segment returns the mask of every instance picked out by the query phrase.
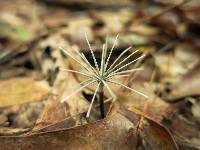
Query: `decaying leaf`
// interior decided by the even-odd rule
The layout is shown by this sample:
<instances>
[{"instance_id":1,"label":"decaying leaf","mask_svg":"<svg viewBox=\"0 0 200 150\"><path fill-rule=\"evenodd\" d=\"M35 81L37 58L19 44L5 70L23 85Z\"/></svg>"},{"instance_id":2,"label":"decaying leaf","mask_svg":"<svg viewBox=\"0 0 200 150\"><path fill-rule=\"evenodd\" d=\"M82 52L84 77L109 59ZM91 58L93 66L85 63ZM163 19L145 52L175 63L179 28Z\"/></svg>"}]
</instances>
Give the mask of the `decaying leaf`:
<instances>
[{"instance_id":1,"label":"decaying leaf","mask_svg":"<svg viewBox=\"0 0 200 150\"><path fill-rule=\"evenodd\" d=\"M25 129L19 128L15 128L5 127L1 127L0 130L0 136L8 136L19 135L27 132L31 129L27 128Z\"/></svg>"},{"instance_id":2,"label":"decaying leaf","mask_svg":"<svg viewBox=\"0 0 200 150\"><path fill-rule=\"evenodd\" d=\"M200 0L145 0L141 1L121 0L114 1L102 0L30 0L0 1L0 128L0 149L62 149L125 149L164 150L178 149L176 143L180 149L200 149L199 143L200 139L200 105L199 101L200 93L199 58L200 38ZM147 100L120 87L111 86L118 99L119 103L110 101L108 92L105 88L104 94L106 101L106 109L110 110L105 119L99 120L98 104L95 99L90 118L85 117L95 89L93 85L81 91L63 103L59 102L75 90L74 86L79 84L84 79L72 73L61 72L58 68L75 69L81 71L75 63L59 51L57 47L61 46L72 52L72 47L79 49L91 62L84 36L86 32L99 62L101 49L99 46L106 41L106 36L108 35L109 50L116 34L120 34L111 61L116 60L116 56L127 46L132 46L140 51L148 54L146 58L140 62L144 64L144 71L135 76L124 77L122 82L126 85L143 93L150 98ZM156 67L155 77L151 77ZM54 97L49 97L52 92ZM122 81L116 77L116 81Z\"/></svg>"},{"instance_id":3,"label":"decaying leaf","mask_svg":"<svg viewBox=\"0 0 200 150\"><path fill-rule=\"evenodd\" d=\"M67 149L111 149L123 149L125 150L132 149L136 146L137 138L131 134L130 128L134 125L124 117L119 114L115 114L110 118L104 120L89 124L73 128L57 130L57 131L46 132L32 135L17 137L0 137L0 143L1 147L5 150L10 150L14 148L27 149L33 150L36 149L50 149L48 150L58 149L62 150Z\"/></svg>"},{"instance_id":4,"label":"decaying leaf","mask_svg":"<svg viewBox=\"0 0 200 150\"><path fill-rule=\"evenodd\" d=\"M198 65L193 71L186 76L184 77L183 78L179 83L173 86L170 93L163 97L168 101L172 101L173 103L173 100L177 100L188 96L196 96L200 95L200 70Z\"/></svg>"},{"instance_id":5,"label":"decaying leaf","mask_svg":"<svg viewBox=\"0 0 200 150\"><path fill-rule=\"evenodd\" d=\"M155 60L156 66L158 66L162 81L166 82L175 83L181 81L181 77L187 74L198 65L199 61L199 54L196 52L191 52L191 47L187 45L177 45L176 49L174 53L164 54L159 54L155 56Z\"/></svg>"},{"instance_id":6,"label":"decaying leaf","mask_svg":"<svg viewBox=\"0 0 200 150\"><path fill-rule=\"evenodd\" d=\"M195 150L200 148L199 142L200 138L200 136L199 131L200 133L199 126L199 113L198 113L200 109L199 104L198 98L191 98L187 97L189 98L180 99L180 101L172 105L175 108L173 113L169 114L165 119L163 119L162 123L171 131L174 136L177 143L181 149L195 149Z\"/></svg>"},{"instance_id":7,"label":"decaying leaf","mask_svg":"<svg viewBox=\"0 0 200 150\"><path fill-rule=\"evenodd\" d=\"M31 102L19 105L15 105L3 108L0 108L1 118L2 124L1 122L0 126L14 128L32 128L34 125L40 114L47 104L53 100L50 97L49 99L42 101Z\"/></svg>"},{"instance_id":8,"label":"decaying leaf","mask_svg":"<svg viewBox=\"0 0 200 150\"><path fill-rule=\"evenodd\" d=\"M45 84L45 83L34 81L34 79L32 78L28 78L28 77L26 78L14 78L7 80L1 81L0 86L0 107L4 107L17 104L20 104L33 101L40 101L45 99L49 97L50 92L49 88Z\"/></svg>"},{"instance_id":9,"label":"decaying leaf","mask_svg":"<svg viewBox=\"0 0 200 150\"><path fill-rule=\"evenodd\" d=\"M135 122L135 123L137 128L138 128L139 136L143 139L143 143L142 147L143 147L147 149L163 149L161 150L167 149L165 150L172 149L178 149L178 148L175 141L169 131L169 130L159 123L155 121L145 113L141 112L140 110L134 109L128 109L130 110L123 109L123 110L121 113L123 114L133 122ZM135 114L140 118L136 123L135 120L133 117L134 113Z\"/></svg>"},{"instance_id":10,"label":"decaying leaf","mask_svg":"<svg viewBox=\"0 0 200 150\"><path fill-rule=\"evenodd\" d=\"M32 132L39 130L42 128L43 128L51 124L54 124L62 120L66 117L67 114L65 112L66 107L59 102L60 101L55 100L50 102L46 105L46 106L43 111L38 118L34 127L32 130Z\"/></svg>"},{"instance_id":11,"label":"decaying leaf","mask_svg":"<svg viewBox=\"0 0 200 150\"><path fill-rule=\"evenodd\" d=\"M66 129L59 129L52 131L37 133L28 135L4 137L0 137L0 145L3 149L8 150L15 148L23 149L27 149L27 148L31 150L38 149L67 149L116 149L132 150L138 147L163 150L168 149L176 150L177 147L173 139L167 130L159 124L148 118L143 115L122 109L118 105L114 105L113 109L108 117L102 120L91 123L84 125ZM144 122L139 121L141 117L144 117ZM137 127L140 122L139 128Z\"/></svg>"}]
</instances>

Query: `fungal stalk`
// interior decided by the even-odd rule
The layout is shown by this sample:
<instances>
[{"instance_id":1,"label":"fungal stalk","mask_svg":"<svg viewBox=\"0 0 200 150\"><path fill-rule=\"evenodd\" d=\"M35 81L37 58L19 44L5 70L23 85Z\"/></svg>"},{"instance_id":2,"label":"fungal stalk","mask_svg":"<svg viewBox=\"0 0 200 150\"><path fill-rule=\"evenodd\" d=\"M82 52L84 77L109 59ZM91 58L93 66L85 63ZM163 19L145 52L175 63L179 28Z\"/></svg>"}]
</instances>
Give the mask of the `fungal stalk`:
<instances>
[{"instance_id":1,"label":"fungal stalk","mask_svg":"<svg viewBox=\"0 0 200 150\"><path fill-rule=\"evenodd\" d=\"M131 73L142 70L142 68L126 69L128 67L132 64L138 60L143 58L145 56L143 55L127 63L125 62L129 59L136 53L139 51L135 51L122 60L119 60L132 48L130 47L126 49L116 58L114 62L110 65L110 59L114 50L118 37L118 34L116 37L112 47L109 53L108 52L108 46L107 37L105 44L103 44L101 60L101 64L99 66L98 64L94 54L94 52L89 42L87 35L85 34L86 41L89 47L94 63L94 68L87 59L84 54L74 49L76 53L81 59L81 61L71 54L68 51L61 47L60 48L64 53L70 57L80 65L85 71L85 72L74 70L59 68L64 71L70 72L84 76L88 78L84 81L82 81L79 85L80 87L78 88L72 93L60 101L63 102L67 101L70 97L84 89L85 87L89 86L94 83L97 83L97 85L90 104L87 112L86 117L88 118L90 115L91 110L96 97L98 97L100 114L101 114L101 118L105 118L104 101L104 89L107 89L113 100L117 100L117 97L108 83L120 86L145 97L146 98L148 97L147 96L141 92L138 91L119 82L112 80L114 76L115 77L120 77L127 76Z\"/></svg>"}]
</instances>

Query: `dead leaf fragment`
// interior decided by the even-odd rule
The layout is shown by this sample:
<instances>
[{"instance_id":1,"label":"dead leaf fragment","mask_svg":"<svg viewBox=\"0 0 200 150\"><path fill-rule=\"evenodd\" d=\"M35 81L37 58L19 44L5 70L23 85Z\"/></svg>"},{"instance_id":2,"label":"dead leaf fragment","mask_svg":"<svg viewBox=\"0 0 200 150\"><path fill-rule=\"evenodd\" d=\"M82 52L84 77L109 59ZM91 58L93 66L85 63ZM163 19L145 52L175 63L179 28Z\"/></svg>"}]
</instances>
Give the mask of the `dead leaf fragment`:
<instances>
[{"instance_id":1,"label":"dead leaf fragment","mask_svg":"<svg viewBox=\"0 0 200 150\"><path fill-rule=\"evenodd\" d=\"M73 128L65 129L49 132L45 132L26 136L4 137L0 137L0 146L5 150L9 150L18 148L21 149L28 149L32 150L45 149L52 150L57 149L61 150L76 149L95 149L99 150L104 149L117 150L115 149L131 150L135 149L137 138L131 134L133 128L133 124L120 114L115 114L110 117L103 120L99 121L89 124Z\"/></svg>"},{"instance_id":2,"label":"dead leaf fragment","mask_svg":"<svg viewBox=\"0 0 200 150\"><path fill-rule=\"evenodd\" d=\"M190 96L196 96L200 95L200 72L199 65L196 69L195 67L194 70L186 76L178 83L173 86L170 93L168 95L164 96L164 100L165 99L168 101L178 100L179 99Z\"/></svg>"},{"instance_id":3,"label":"dead leaf fragment","mask_svg":"<svg viewBox=\"0 0 200 150\"><path fill-rule=\"evenodd\" d=\"M20 104L33 101L39 101L48 97L50 93L49 89L44 86L40 83L33 80L33 78L28 78L28 77L26 78L13 78L8 80L2 81L0 81L0 107L4 107L12 105Z\"/></svg>"},{"instance_id":4,"label":"dead leaf fragment","mask_svg":"<svg viewBox=\"0 0 200 150\"><path fill-rule=\"evenodd\" d=\"M138 148L138 142L141 141L140 146L146 149L150 149L148 148L163 150L168 149L177 150L176 144L173 139L168 130L148 117L147 117L141 113L128 111L124 108L118 103L114 103L113 107L107 118L91 123L85 125L68 128L62 128L61 123L56 126L52 126L48 129L57 129L53 131L45 130L40 130L48 132L41 132L27 135L15 136L0 136L0 146L5 150L9 150L18 148L21 149L28 149L32 150L39 149L47 149L51 150L56 149L62 150L69 149L95 149L99 150L103 149L116 150L116 149L131 150ZM137 127L140 116L145 117L139 129L139 133ZM69 120L64 120L65 124L67 122L72 124L75 122Z\"/></svg>"},{"instance_id":5,"label":"dead leaf fragment","mask_svg":"<svg viewBox=\"0 0 200 150\"><path fill-rule=\"evenodd\" d=\"M5 127L18 128L32 128L43 109L48 103L52 99L50 99L43 101L39 101L27 103L19 105L15 105L4 108L0 108L0 114L1 119L0 119L2 122L1 126Z\"/></svg>"}]
</instances>

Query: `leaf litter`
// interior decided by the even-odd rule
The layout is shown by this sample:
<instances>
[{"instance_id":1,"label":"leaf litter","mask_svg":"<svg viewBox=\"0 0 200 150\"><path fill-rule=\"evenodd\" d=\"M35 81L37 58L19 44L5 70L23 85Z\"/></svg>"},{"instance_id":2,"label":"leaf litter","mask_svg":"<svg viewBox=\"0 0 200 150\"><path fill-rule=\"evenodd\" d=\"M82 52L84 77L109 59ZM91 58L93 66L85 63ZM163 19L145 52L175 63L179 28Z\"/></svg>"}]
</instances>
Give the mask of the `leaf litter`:
<instances>
[{"instance_id":1,"label":"leaf litter","mask_svg":"<svg viewBox=\"0 0 200 150\"><path fill-rule=\"evenodd\" d=\"M0 1L1 12L0 23L0 121L0 145L4 150L16 148L25 149L56 149L183 149L199 149L198 142L200 138L198 134L199 116L199 50L198 14L200 5L198 1L161 1L157 0L149 2L130 1L108 4L104 1L98 2L77 1L75 5L72 1L56 1L46 0L25 2L24 0L18 0L14 3ZM74 48L83 53L90 63L95 67L84 37L85 32L87 34L98 63L101 61L102 44L106 42L106 38L108 34L108 49L111 49L116 35L120 35L110 61L114 62L123 50L133 45L133 49L146 56L140 63L131 65L130 69L138 67L145 69L141 72L120 78L112 78L116 82L123 83L126 87L135 89L148 96L147 100L142 96L115 85L108 84L118 98L114 103L110 97L109 91L105 90L104 96L105 100L105 118L100 120L99 105L92 97L95 92L95 86L91 85L69 98L68 102L60 103L60 101L74 91L74 86L80 84L86 78L71 72L61 72L59 68L70 70L84 71L73 60L63 54L57 47L63 47L78 58L79 56L73 52ZM94 101L89 118L86 117L88 109L93 99ZM122 60L132 53L131 48ZM135 55L132 59L136 59L139 55Z\"/></svg>"}]
</instances>

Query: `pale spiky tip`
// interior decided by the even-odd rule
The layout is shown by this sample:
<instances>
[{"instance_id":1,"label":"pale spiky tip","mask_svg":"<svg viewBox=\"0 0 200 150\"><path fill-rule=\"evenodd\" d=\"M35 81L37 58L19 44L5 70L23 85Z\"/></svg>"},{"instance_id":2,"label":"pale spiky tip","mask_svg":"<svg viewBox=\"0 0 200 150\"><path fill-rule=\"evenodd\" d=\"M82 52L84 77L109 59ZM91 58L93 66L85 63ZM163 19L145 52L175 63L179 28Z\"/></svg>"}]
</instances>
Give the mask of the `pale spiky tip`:
<instances>
[{"instance_id":1,"label":"pale spiky tip","mask_svg":"<svg viewBox=\"0 0 200 150\"><path fill-rule=\"evenodd\" d=\"M129 66L138 60L143 58L146 55L143 55L127 63L125 62L129 59L136 53L139 51L137 50L135 51L122 60L120 62L120 58L127 52L132 48L130 47L129 47L122 52L117 58L110 66L108 69L109 62L111 57L118 38L118 34L116 37L112 47L107 58L107 50L108 46L107 37L105 44L103 44L102 54L101 58L101 62L100 69L95 57L94 52L90 44L86 33L85 35L86 41L88 45L90 51L95 65L95 68L92 66L83 53L81 53L77 50L74 49L75 51L81 59L83 61L81 61L61 47L60 49L66 54L69 56L80 65L87 71L87 73L79 71L66 69L59 69L61 70L78 74L87 77L88 79L82 82L78 85L79 87L72 93L63 99L62 98L61 102L65 102L66 101L72 96L86 87L94 83L98 83L93 96L92 99L91 103L88 110L86 117L89 117L92 107L93 104L98 91L101 84L107 89L111 96L114 100L117 98L115 94L110 87L108 83L114 84L120 86L121 86L146 98L149 98L146 95L134 89L116 81L111 80L114 77L119 77L126 76L130 73L142 70L144 68L136 68L128 70L124 68Z\"/></svg>"}]
</instances>

